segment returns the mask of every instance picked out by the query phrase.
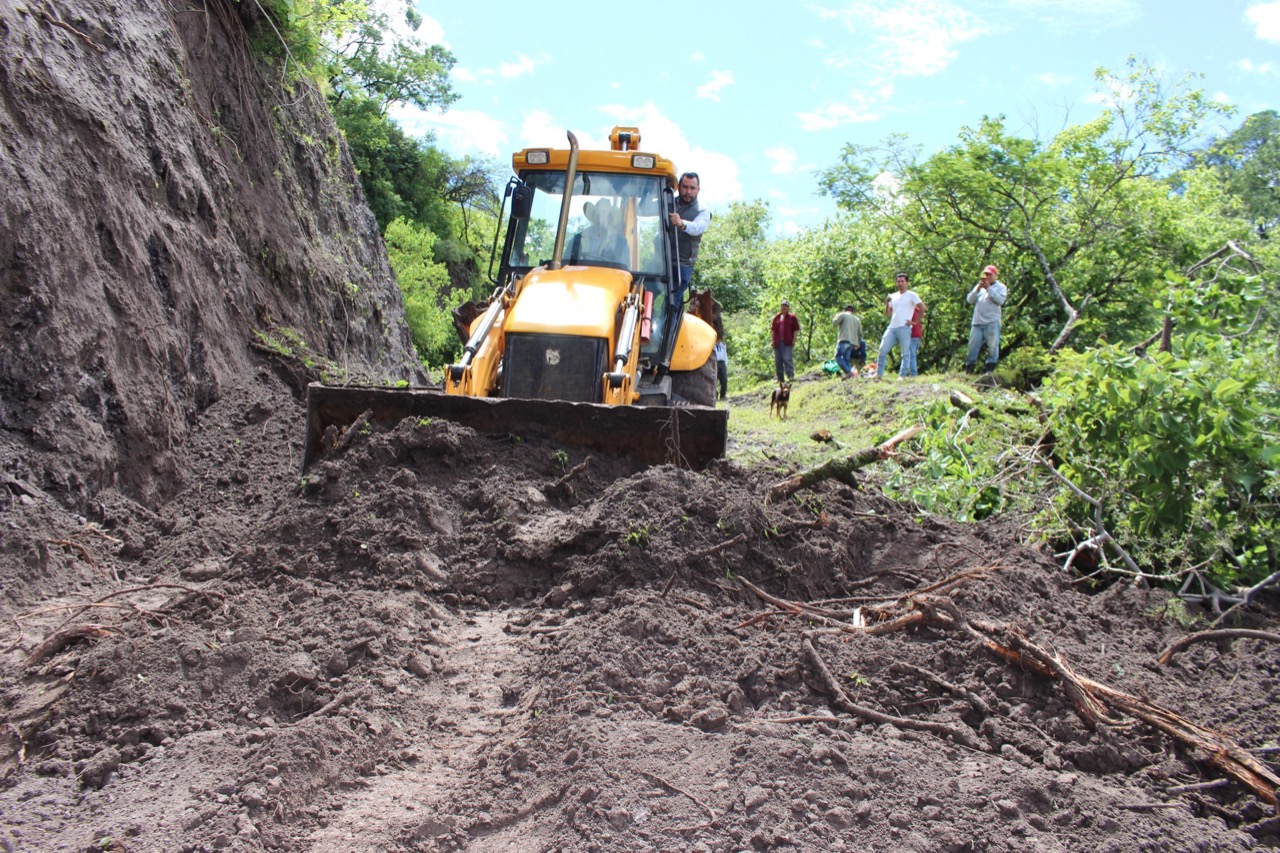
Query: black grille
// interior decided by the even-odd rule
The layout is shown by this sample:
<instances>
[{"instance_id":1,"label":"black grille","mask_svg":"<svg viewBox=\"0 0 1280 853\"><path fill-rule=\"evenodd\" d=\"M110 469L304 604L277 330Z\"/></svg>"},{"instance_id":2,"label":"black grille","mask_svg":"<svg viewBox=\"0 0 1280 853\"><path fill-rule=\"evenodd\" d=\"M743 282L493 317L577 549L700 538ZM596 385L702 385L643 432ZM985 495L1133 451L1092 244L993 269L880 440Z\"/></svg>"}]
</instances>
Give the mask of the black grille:
<instances>
[{"instance_id":1,"label":"black grille","mask_svg":"<svg viewBox=\"0 0 1280 853\"><path fill-rule=\"evenodd\" d=\"M504 397L585 402L601 402L602 381L607 355L606 341L602 339L565 335L507 334L503 368L503 384L502 393Z\"/></svg>"}]
</instances>

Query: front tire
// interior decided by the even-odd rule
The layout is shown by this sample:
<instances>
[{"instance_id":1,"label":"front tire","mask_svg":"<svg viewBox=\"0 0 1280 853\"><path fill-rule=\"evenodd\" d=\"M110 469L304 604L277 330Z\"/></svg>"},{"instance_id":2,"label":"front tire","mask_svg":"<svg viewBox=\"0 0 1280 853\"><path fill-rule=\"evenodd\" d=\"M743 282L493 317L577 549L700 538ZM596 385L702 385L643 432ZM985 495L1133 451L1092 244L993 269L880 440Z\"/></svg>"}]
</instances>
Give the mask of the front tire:
<instances>
[{"instance_id":1,"label":"front tire","mask_svg":"<svg viewBox=\"0 0 1280 853\"><path fill-rule=\"evenodd\" d=\"M717 396L717 377L716 360L710 357L701 367L691 371L671 371L673 404L679 404L680 398L688 404L715 408Z\"/></svg>"}]
</instances>

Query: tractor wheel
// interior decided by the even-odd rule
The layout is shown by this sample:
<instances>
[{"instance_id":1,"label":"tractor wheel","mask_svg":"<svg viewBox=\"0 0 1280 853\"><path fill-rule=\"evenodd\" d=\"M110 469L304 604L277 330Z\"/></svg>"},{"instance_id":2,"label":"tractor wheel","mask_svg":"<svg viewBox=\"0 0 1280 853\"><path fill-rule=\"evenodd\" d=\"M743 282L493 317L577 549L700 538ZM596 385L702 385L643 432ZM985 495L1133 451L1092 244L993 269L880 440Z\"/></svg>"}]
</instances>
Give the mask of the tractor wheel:
<instances>
[{"instance_id":1,"label":"tractor wheel","mask_svg":"<svg viewBox=\"0 0 1280 853\"><path fill-rule=\"evenodd\" d=\"M717 396L717 377L716 360L709 357L702 367L689 371L671 371L673 397L678 397L693 405L715 407Z\"/></svg>"}]
</instances>

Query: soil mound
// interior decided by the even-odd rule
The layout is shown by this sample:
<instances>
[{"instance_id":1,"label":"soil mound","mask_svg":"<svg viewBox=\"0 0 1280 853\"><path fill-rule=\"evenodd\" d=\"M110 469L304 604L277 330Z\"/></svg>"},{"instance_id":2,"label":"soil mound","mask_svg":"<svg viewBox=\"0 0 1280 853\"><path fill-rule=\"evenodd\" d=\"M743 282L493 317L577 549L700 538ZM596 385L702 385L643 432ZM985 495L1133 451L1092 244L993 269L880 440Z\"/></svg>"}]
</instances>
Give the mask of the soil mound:
<instances>
[{"instance_id":1,"label":"soil mound","mask_svg":"<svg viewBox=\"0 0 1280 853\"><path fill-rule=\"evenodd\" d=\"M0 8L0 183L0 623L0 850L249 851L1237 850L1280 846L1274 800L1279 658L1264 636L1190 646L1161 666L1158 653L1199 625L1164 592L1121 583L1098 589L1074 582L1007 521L964 527L916 515L868 490L827 483L771 505L764 474L721 462L701 472L635 465L517 435L488 436L446 421L412 419L360 435L342 452L300 471L304 413L296 394L317 369L294 350L301 346L342 376L417 377L397 291L340 139L312 92L288 96L249 57L258 4L43 3ZM1246 613L1240 626L1275 632L1275 609Z\"/></svg>"},{"instance_id":2,"label":"soil mound","mask_svg":"<svg viewBox=\"0 0 1280 853\"><path fill-rule=\"evenodd\" d=\"M945 620L879 633L885 621L945 598L973 624L1009 624L1084 675L1179 713L1267 756L1274 755L1277 660L1259 641L1194 646L1160 667L1155 655L1186 630L1165 615L1166 593L1123 585L1086 595L1041 553L1018 546L1004 529L921 520L879 496L832 484L771 507L759 475L726 462L697 473L666 466L649 468L510 436L487 436L446 421L409 421L359 437L344 453L298 473L301 412L277 377L264 371L255 385L226 395L203 412L191 436L191 485L155 512L108 491L93 518L77 518L14 478L3 495L5 616L16 626L2 668L8 748L1 794L11 849L318 850L1236 850L1277 844L1272 806L1225 778L1206 755L1131 717L1091 723L1059 681L1010 662Z\"/></svg>"}]
</instances>

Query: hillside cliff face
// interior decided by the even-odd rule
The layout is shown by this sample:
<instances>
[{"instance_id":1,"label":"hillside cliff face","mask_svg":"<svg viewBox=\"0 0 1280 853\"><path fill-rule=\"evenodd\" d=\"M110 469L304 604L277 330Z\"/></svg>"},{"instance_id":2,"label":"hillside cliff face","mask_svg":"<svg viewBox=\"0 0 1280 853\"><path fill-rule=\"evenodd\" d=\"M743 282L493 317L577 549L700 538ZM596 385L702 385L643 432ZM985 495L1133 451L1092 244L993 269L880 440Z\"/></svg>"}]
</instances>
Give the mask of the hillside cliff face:
<instances>
[{"instance_id":1,"label":"hillside cliff face","mask_svg":"<svg viewBox=\"0 0 1280 853\"><path fill-rule=\"evenodd\" d=\"M3 471L78 505L109 486L151 505L183 487L183 447L196 416L235 384L252 383L263 362L251 347L257 331L291 328L316 352L332 359L347 380L421 379L383 243L362 195L343 142L320 96L307 85L283 83L281 72L254 61L250 33L271 31L258 5L212 0L202 4L48 0L34 5L0 0L0 407L0 460Z\"/></svg>"}]
</instances>

